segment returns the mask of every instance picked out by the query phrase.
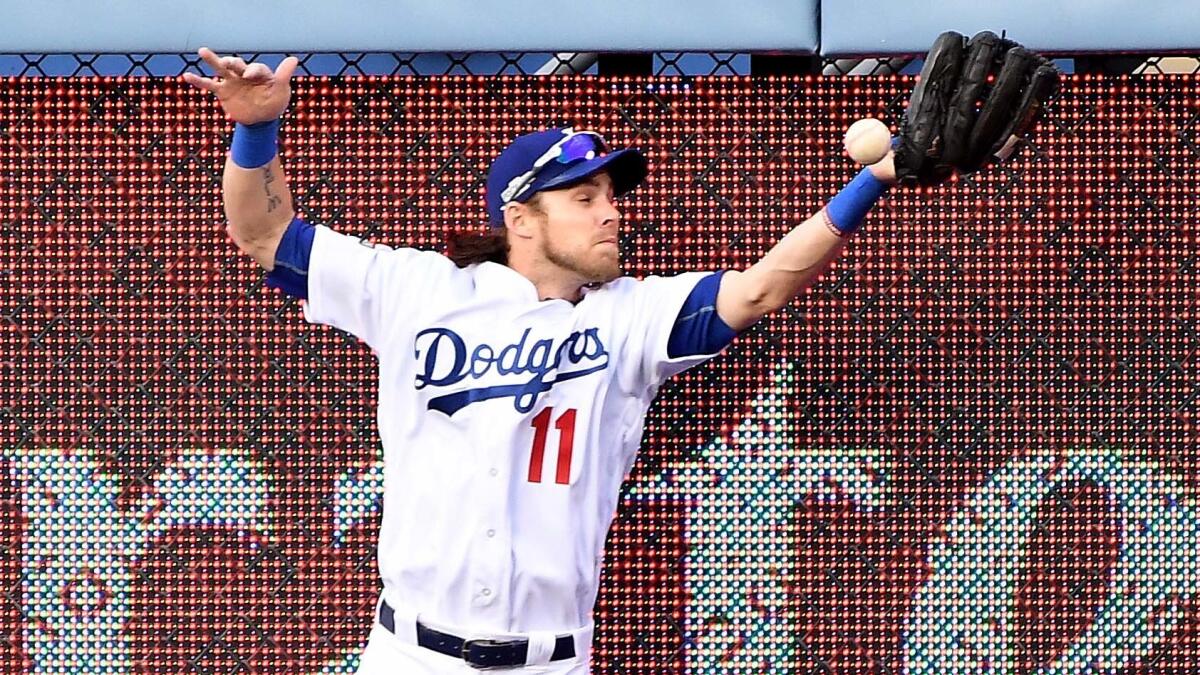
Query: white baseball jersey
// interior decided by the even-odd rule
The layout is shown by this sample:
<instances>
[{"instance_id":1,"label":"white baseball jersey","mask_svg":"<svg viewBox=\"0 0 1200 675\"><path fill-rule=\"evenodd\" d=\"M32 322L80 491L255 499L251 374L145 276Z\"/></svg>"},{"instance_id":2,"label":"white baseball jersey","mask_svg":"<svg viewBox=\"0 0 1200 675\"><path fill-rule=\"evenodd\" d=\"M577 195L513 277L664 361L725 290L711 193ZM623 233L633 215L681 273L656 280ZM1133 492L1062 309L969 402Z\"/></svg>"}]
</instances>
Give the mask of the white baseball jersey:
<instances>
[{"instance_id":1,"label":"white baseball jersey","mask_svg":"<svg viewBox=\"0 0 1200 675\"><path fill-rule=\"evenodd\" d=\"M316 228L309 264L305 319L343 329L367 342L379 359L378 423L385 457L383 515L379 546L379 565L387 601L437 623L478 632L564 631L588 625L597 594L606 534L615 513L620 486L640 446L645 414L663 380L714 355L668 358L667 343L680 308L704 272L669 277L621 278L588 291L577 304L561 299L541 301L532 282L508 266L488 262L461 268L439 253L369 245L321 226Z\"/></svg>"}]
</instances>

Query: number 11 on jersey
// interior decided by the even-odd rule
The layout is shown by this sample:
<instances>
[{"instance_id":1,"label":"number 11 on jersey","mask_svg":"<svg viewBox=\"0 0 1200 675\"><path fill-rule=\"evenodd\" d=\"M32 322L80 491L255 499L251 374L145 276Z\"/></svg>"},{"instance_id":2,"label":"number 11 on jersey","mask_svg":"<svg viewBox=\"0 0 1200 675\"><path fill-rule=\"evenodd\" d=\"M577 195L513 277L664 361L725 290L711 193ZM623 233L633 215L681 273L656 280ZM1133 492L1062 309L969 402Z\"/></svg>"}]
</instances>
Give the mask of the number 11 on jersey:
<instances>
[{"instance_id":1,"label":"number 11 on jersey","mask_svg":"<svg viewBox=\"0 0 1200 675\"><path fill-rule=\"evenodd\" d=\"M569 483L576 416L577 410L573 408L562 413L553 424L558 433L558 454L555 477L556 483L565 485ZM542 479L543 460L554 407L547 407L534 417L530 424L535 429L528 476L529 482L540 483Z\"/></svg>"}]
</instances>

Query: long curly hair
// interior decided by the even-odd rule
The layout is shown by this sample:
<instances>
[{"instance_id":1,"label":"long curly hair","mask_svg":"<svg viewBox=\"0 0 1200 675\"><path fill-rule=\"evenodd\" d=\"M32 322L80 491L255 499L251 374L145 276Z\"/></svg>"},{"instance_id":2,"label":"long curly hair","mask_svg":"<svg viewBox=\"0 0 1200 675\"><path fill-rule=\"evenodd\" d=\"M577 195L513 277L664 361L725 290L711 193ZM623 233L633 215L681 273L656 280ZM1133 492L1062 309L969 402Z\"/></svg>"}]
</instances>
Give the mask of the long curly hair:
<instances>
[{"instance_id":1,"label":"long curly hair","mask_svg":"<svg viewBox=\"0 0 1200 675\"><path fill-rule=\"evenodd\" d=\"M492 227L482 233L477 230L460 230L452 232L446 237L446 255L460 268L487 261L507 265L508 261L509 246L506 226ZM537 217L544 217L545 213L540 194L535 194L525 203Z\"/></svg>"},{"instance_id":2,"label":"long curly hair","mask_svg":"<svg viewBox=\"0 0 1200 675\"><path fill-rule=\"evenodd\" d=\"M447 237L446 254L459 268L487 261L507 265L509 248L506 228L502 227L492 228L483 233L473 230L451 232Z\"/></svg>"}]
</instances>

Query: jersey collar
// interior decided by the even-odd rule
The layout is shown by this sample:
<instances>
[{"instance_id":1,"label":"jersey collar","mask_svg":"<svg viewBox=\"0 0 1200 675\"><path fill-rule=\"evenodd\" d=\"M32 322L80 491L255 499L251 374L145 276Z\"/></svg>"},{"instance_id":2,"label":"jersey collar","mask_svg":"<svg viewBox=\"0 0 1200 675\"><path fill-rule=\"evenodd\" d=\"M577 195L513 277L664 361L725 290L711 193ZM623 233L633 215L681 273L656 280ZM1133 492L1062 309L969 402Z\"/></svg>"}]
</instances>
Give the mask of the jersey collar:
<instances>
[{"instance_id":1,"label":"jersey collar","mask_svg":"<svg viewBox=\"0 0 1200 675\"><path fill-rule=\"evenodd\" d=\"M569 304L576 304L560 298L542 300L539 296L535 285L526 277L509 266L498 263L485 261L479 264L476 273L477 287L484 287L490 292L495 292L505 297L514 298L519 297L524 300L541 303L562 302ZM589 293L600 287L582 287L580 301Z\"/></svg>"}]
</instances>

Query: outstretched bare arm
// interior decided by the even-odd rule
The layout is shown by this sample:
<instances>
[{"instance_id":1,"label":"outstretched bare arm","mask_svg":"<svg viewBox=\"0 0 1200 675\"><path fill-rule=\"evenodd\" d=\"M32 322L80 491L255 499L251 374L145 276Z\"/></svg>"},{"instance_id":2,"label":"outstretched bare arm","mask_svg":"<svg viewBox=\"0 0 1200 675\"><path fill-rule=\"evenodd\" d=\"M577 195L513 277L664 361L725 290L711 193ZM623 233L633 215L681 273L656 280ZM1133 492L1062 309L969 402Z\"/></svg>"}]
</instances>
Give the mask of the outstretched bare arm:
<instances>
[{"instance_id":1,"label":"outstretched bare arm","mask_svg":"<svg viewBox=\"0 0 1200 675\"><path fill-rule=\"evenodd\" d=\"M280 159L276 155L264 166L239 166L231 154L226 161L223 178L223 194L228 233L236 245L268 271L273 269L275 252L288 225L295 215L292 200ZM214 70L216 77L210 78L190 73L183 75L186 82L216 95L226 113L233 121L248 127L274 123L286 108L290 99L290 79L299 62L293 57L286 58L274 72L261 63L247 64L238 57L219 57L209 49L201 48L198 55Z\"/></svg>"}]
</instances>

